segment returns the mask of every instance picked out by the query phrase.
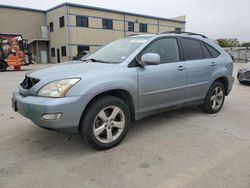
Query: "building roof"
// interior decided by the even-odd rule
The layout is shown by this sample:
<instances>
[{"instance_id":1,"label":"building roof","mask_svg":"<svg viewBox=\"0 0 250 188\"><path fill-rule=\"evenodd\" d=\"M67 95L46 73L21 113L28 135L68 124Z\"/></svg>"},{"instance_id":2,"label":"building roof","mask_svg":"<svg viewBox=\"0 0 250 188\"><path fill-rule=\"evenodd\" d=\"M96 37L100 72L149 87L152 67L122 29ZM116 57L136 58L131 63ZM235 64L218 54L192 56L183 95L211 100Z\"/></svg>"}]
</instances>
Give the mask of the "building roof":
<instances>
[{"instance_id":1,"label":"building roof","mask_svg":"<svg viewBox=\"0 0 250 188\"><path fill-rule=\"evenodd\" d=\"M130 12L122 11L111 9L97 7L93 6L77 4L73 3L66 2L61 4L60 4L47 10L47 12L50 11L54 10L61 7L65 6L69 5L68 6L84 8L97 10L111 12L115 13L126 14L135 16L139 16L143 17L159 19L161 20L172 21L181 23L185 23L187 22L183 21L172 19L160 17L158 17L147 15L134 13Z\"/></svg>"},{"instance_id":2,"label":"building roof","mask_svg":"<svg viewBox=\"0 0 250 188\"><path fill-rule=\"evenodd\" d=\"M73 3L66 2L61 4L60 4L51 8L47 10L44 10L29 8L17 6L6 5L0 4L0 7L7 8L17 9L22 10L27 10L32 11L45 13L62 7L64 6L68 6L84 8L97 10L111 12L115 13L126 14L135 16L139 16L144 17L157 19L169 21L182 23L186 23L187 22L183 21L172 19L160 17L153 16L141 14L134 13L130 12L122 11L111 9L104 8L92 6L86 5L77 4Z\"/></svg>"},{"instance_id":3,"label":"building roof","mask_svg":"<svg viewBox=\"0 0 250 188\"><path fill-rule=\"evenodd\" d=\"M30 8L17 6L7 5L0 4L0 8L9 8L14 9L25 10L37 12L46 13L46 11L44 10Z\"/></svg>"}]
</instances>

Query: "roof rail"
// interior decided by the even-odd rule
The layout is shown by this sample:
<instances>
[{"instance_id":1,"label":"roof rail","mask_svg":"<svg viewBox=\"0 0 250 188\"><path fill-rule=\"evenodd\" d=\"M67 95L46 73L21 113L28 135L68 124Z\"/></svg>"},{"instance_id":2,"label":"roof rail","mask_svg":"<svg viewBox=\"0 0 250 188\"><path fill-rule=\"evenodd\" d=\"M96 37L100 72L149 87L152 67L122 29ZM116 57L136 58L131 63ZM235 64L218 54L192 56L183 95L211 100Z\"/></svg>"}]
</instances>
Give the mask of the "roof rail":
<instances>
[{"instance_id":1,"label":"roof rail","mask_svg":"<svg viewBox=\"0 0 250 188\"><path fill-rule=\"evenodd\" d=\"M171 33L178 34L183 34L192 35L201 36L203 38L209 38L207 36L200 34L191 32L179 31L164 31L166 32L157 33L160 34L167 34Z\"/></svg>"}]
</instances>

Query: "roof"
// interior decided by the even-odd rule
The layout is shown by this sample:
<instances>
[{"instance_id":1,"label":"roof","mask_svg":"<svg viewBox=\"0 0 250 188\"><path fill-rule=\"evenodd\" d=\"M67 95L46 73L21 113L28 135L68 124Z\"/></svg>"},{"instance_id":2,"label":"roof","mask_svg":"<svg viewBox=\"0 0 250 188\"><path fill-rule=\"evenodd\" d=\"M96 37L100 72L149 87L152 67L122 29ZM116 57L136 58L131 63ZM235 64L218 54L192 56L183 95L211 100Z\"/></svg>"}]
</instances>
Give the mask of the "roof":
<instances>
[{"instance_id":1,"label":"roof","mask_svg":"<svg viewBox=\"0 0 250 188\"><path fill-rule=\"evenodd\" d=\"M0 4L0 8L8 8L22 10L27 10L35 12L47 13L45 12L47 11L43 10L30 8L17 6L7 5Z\"/></svg>"},{"instance_id":2,"label":"roof","mask_svg":"<svg viewBox=\"0 0 250 188\"><path fill-rule=\"evenodd\" d=\"M103 8L92 6L78 4L66 2L61 4L60 4L47 10L47 12L50 11L54 10L61 7L65 6L69 5L68 6L84 8L97 10L110 12L123 14L127 14L135 16L139 16L149 18L159 19L161 20L172 21L181 23L185 23L187 22L183 21L172 19L160 17L158 17L147 15L134 13L130 12L122 11L111 9Z\"/></svg>"},{"instance_id":3,"label":"roof","mask_svg":"<svg viewBox=\"0 0 250 188\"><path fill-rule=\"evenodd\" d=\"M17 6L6 5L0 4L0 7L7 8L17 9L22 10L27 10L37 12L46 13L53 10L60 8L64 6L68 6L84 8L96 10L111 12L115 13L126 14L135 16L139 16L148 18L152 18L157 19L169 21L181 23L185 23L187 22L183 21L172 19L160 17L153 16L141 14L134 13L130 12L122 11L111 9L104 8L92 6L86 5L77 4L73 3L72 3L67 2L60 4L51 8L47 10L36 9L23 7Z\"/></svg>"}]
</instances>

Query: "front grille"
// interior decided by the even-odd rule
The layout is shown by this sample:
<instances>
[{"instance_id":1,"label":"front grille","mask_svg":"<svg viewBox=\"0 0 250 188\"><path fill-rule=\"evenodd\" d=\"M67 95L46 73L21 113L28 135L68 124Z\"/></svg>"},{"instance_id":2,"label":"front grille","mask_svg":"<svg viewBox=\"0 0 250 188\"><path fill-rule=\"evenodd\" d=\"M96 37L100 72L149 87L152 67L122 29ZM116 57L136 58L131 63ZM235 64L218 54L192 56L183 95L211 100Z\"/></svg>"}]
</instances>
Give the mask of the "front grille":
<instances>
[{"instance_id":1,"label":"front grille","mask_svg":"<svg viewBox=\"0 0 250 188\"><path fill-rule=\"evenodd\" d=\"M250 71L245 72L244 74L246 78L250 78Z\"/></svg>"},{"instance_id":2,"label":"front grille","mask_svg":"<svg viewBox=\"0 0 250 188\"><path fill-rule=\"evenodd\" d=\"M33 78L26 76L22 83L20 84L23 89L30 89L31 88L39 82L41 80Z\"/></svg>"}]
</instances>

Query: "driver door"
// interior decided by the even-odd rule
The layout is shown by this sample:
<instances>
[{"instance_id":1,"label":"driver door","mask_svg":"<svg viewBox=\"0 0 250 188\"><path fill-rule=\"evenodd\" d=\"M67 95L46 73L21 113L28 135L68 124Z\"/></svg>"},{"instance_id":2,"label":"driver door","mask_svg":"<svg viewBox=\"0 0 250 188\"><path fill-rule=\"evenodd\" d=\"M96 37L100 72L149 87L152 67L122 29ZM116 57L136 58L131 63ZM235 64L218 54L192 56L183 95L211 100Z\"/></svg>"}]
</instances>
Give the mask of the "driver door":
<instances>
[{"instance_id":1,"label":"driver door","mask_svg":"<svg viewBox=\"0 0 250 188\"><path fill-rule=\"evenodd\" d=\"M186 70L185 63L181 61L179 46L176 37L169 37L167 38L161 38L153 42L143 51L142 55L148 53L155 53L160 55L161 59L161 63L157 65L146 65L139 69L139 103L140 113L145 113L163 109L165 108L183 105L186 91Z\"/></svg>"}]
</instances>

